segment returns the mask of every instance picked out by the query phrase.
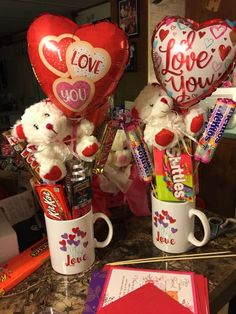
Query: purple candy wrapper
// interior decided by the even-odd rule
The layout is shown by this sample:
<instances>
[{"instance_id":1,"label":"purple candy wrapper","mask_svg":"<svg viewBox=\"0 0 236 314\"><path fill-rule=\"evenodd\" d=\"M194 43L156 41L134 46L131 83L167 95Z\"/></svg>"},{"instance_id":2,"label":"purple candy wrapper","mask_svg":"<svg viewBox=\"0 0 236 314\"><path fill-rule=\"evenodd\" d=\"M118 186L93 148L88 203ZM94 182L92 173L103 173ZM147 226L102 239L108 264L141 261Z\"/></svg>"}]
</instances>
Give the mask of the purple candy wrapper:
<instances>
[{"instance_id":1,"label":"purple candy wrapper","mask_svg":"<svg viewBox=\"0 0 236 314\"><path fill-rule=\"evenodd\" d=\"M82 314L96 314L97 309L105 280L106 279L107 271L103 270L95 270L92 274L90 284L88 289L87 298Z\"/></svg>"}]
</instances>

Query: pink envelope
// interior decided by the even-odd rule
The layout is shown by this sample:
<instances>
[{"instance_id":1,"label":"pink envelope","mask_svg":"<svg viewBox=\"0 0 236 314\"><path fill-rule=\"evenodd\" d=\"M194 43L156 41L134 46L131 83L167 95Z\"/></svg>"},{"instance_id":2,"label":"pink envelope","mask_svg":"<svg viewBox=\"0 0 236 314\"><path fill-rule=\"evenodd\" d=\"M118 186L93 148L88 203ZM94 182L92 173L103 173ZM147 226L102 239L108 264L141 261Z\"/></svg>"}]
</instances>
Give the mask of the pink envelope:
<instances>
[{"instance_id":1,"label":"pink envelope","mask_svg":"<svg viewBox=\"0 0 236 314\"><path fill-rule=\"evenodd\" d=\"M191 314L192 312L188 309L183 306L164 292L151 283L149 283L129 293L115 301L100 309L97 313L100 314L137 314L177 314Z\"/></svg>"}]
</instances>

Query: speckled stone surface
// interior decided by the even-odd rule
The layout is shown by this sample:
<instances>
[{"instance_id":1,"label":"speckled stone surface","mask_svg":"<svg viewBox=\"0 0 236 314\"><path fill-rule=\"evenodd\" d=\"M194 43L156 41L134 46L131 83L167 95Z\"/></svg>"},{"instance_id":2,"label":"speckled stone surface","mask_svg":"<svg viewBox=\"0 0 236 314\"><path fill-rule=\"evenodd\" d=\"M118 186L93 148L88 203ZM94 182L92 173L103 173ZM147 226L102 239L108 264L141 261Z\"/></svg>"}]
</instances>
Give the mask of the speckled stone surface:
<instances>
[{"instance_id":1,"label":"speckled stone surface","mask_svg":"<svg viewBox=\"0 0 236 314\"><path fill-rule=\"evenodd\" d=\"M34 273L0 299L0 314L18 314L22 313L26 314L39 313L45 314L47 309L53 308L54 313L81 314L85 301L90 278L91 271L97 268L101 268L105 264L109 262L139 258L168 255L153 246L152 242L151 217L134 217L128 213L125 216L113 219L114 233L113 239L109 246L103 249L97 249L96 253L97 257L95 262L91 269L84 274L69 276L61 275L52 270L49 261ZM211 314L217 313L218 310L236 294L236 258L210 259L166 262L156 263L140 264L136 267L148 268L192 271L207 276L209 283L209 287ZM229 233L210 242L202 248L192 250L191 253L207 252L229 250L235 250L236 240L236 231L233 233Z\"/></svg>"}]
</instances>

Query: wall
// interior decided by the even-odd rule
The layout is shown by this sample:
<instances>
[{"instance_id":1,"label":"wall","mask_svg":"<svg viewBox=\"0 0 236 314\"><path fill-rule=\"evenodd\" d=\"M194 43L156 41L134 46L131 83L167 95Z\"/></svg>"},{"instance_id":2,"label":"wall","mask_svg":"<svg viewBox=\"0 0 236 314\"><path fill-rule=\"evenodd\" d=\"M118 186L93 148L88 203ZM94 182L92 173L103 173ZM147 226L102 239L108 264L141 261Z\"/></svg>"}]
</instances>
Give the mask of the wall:
<instances>
[{"instance_id":1,"label":"wall","mask_svg":"<svg viewBox=\"0 0 236 314\"><path fill-rule=\"evenodd\" d=\"M156 4L152 3L152 0L149 0L149 8L148 13L149 17L148 30L148 82L156 82L156 78L154 73L152 61L151 56L151 40L153 32L157 23L161 21L165 16L185 16L185 0L163 0L158 4Z\"/></svg>"},{"instance_id":2,"label":"wall","mask_svg":"<svg viewBox=\"0 0 236 314\"><path fill-rule=\"evenodd\" d=\"M35 77L28 57L26 43L24 40L10 45L0 48L0 63L1 67L0 80L0 132L10 128L21 116L24 112L25 108L45 97Z\"/></svg>"},{"instance_id":3,"label":"wall","mask_svg":"<svg viewBox=\"0 0 236 314\"><path fill-rule=\"evenodd\" d=\"M92 23L92 22L108 18L110 18L111 14L111 7L110 2L108 2L86 9L80 11L75 18L76 23L80 25L81 24Z\"/></svg>"},{"instance_id":4,"label":"wall","mask_svg":"<svg viewBox=\"0 0 236 314\"><path fill-rule=\"evenodd\" d=\"M147 50L148 40L147 42L148 34L148 0L139 0L140 9L139 20L139 35L136 37L130 37L129 40L130 43L136 43L137 47L137 70L134 72L125 72L122 78L119 83L116 91L114 95L114 103L118 104L127 100L131 101L134 100L140 91L147 83L148 77L148 72L147 61L148 57L147 54ZM117 19L118 14L117 5L118 1L114 0L111 0L111 17L113 22L117 22L118 18Z\"/></svg>"},{"instance_id":5,"label":"wall","mask_svg":"<svg viewBox=\"0 0 236 314\"><path fill-rule=\"evenodd\" d=\"M38 99L39 95L38 93L37 82L33 73L31 65L27 54L26 41L20 42L4 47L0 48L0 60L4 62L6 66L5 65L7 84L7 88L8 92L12 93L13 95L18 101L21 106L29 105L33 102Z\"/></svg>"},{"instance_id":6,"label":"wall","mask_svg":"<svg viewBox=\"0 0 236 314\"><path fill-rule=\"evenodd\" d=\"M235 11L236 13L236 1L234 0L199 0L195 1L191 0L186 0L186 16L199 23L212 19L218 18L235 20L236 16Z\"/></svg>"}]
</instances>

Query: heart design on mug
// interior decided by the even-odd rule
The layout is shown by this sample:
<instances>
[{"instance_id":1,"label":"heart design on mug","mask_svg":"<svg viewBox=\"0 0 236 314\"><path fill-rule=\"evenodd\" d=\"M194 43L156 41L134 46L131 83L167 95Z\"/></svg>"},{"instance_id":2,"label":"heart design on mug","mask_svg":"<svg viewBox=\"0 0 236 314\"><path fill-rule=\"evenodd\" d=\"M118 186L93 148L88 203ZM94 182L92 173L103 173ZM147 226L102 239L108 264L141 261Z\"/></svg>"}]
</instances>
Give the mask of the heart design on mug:
<instances>
[{"instance_id":1,"label":"heart design on mug","mask_svg":"<svg viewBox=\"0 0 236 314\"><path fill-rule=\"evenodd\" d=\"M57 99L61 102L63 102L65 107L66 107L71 111L78 112L76 111L82 110L86 107L93 97L95 92L95 87L93 82L85 78L77 78L71 79L64 78L58 79L54 82L53 87L54 94Z\"/></svg>"},{"instance_id":2,"label":"heart design on mug","mask_svg":"<svg viewBox=\"0 0 236 314\"><path fill-rule=\"evenodd\" d=\"M165 229L168 225L167 221L166 223L164 222L163 221L163 225Z\"/></svg>"},{"instance_id":3,"label":"heart design on mug","mask_svg":"<svg viewBox=\"0 0 236 314\"><path fill-rule=\"evenodd\" d=\"M69 238L70 240L74 240L75 239L75 235L71 234L69 234Z\"/></svg>"},{"instance_id":4,"label":"heart design on mug","mask_svg":"<svg viewBox=\"0 0 236 314\"><path fill-rule=\"evenodd\" d=\"M175 220L174 218L170 216L169 219L169 220L171 224L176 222L176 218Z\"/></svg>"},{"instance_id":5,"label":"heart design on mug","mask_svg":"<svg viewBox=\"0 0 236 314\"><path fill-rule=\"evenodd\" d=\"M168 19L164 18L156 27L153 33L152 42L158 41L162 43L156 47L152 46L152 56L153 64L157 80L167 93L172 92L171 96L176 105L180 109L185 109L197 103L202 99L210 95L226 79L233 68L236 56L236 34L233 28L223 20L217 19L200 24L185 18L176 17L170 24ZM217 66L220 62L222 65L221 69ZM182 32L183 28L186 33ZM159 62L161 56L161 64ZM221 70L223 67L225 71Z\"/></svg>"},{"instance_id":6,"label":"heart design on mug","mask_svg":"<svg viewBox=\"0 0 236 314\"><path fill-rule=\"evenodd\" d=\"M82 239L83 238L87 235L87 232L82 232L81 235Z\"/></svg>"},{"instance_id":7,"label":"heart design on mug","mask_svg":"<svg viewBox=\"0 0 236 314\"><path fill-rule=\"evenodd\" d=\"M77 233L79 229L79 227L74 227L76 228L72 228L72 231L73 233Z\"/></svg>"},{"instance_id":8,"label":"heart design on mug","mask_svg":"<svg viewBox=\"0 0 236 314\"><path fill-rule=\"evenodd\" d=\"M162 214L165 216L167 216L168 212L169 211L162 210Z\"/></svg>"},{"instance_id":9,"label":"heart design on mug","mask_svg":"<svg viewBox=\"0 0 236 314\"><path fill-rule=\"evenodd\" d=\"M79 230L77 234L77 235L82 237L83 239L86 235L88 233L80 230Z\"/></svg>"},{"instance_id":10,"label":"heart design on mug","mask_svg":"<svg viewBox=\"0 0 236 314\"><path fill-rule=\"evenodd\" d=\"M160 214L159 219L162 220L164 219L164 216Z\"/></svg>"},{"instance_id":11,"label":"heart design on mug","mask_svg":"<svg viewBox=\"0 0 236 314\"><path fill-rule=\"evenodd\" d=\"M67 242L70 246L71 245L74 243L74 240L72 240L68 239Z\"/></svg>"},{"instance_id":12,"label":"heart design on mug","mask_svg":"<svg viewBox=\"0 0 236 314\"><path fill-rule=\"evenodd\" d=\"M67 247L65 246L61 247L60 246L60 250L65 251L67 251Z\"/></svg>"},{"instance_id":13,"label":"heart design on mug","mask_svg":"<svg viewBox=\"0 0 236 314\"><path fill-rule=\"evenodd\" d=\"M74 241L74 245L77 246L80 244L80 240L76 241Z\"/></svg>"},{"instance_id":14,"label":"heart design on mug","mask_svg":"<svg viewBox=\"0 0 236 314\"><path fill-rule=\"evenodd\" d=\"M66 245L66 241L65 240L61 240L60 242L59 240L59 244L62 244L60 245L65 246Z\"/></svg>"},{"instance_id":15,"label":"heart design on mug","mask_svg":"<svg viewBox=\"0 0 236 314\"><path fill-rule=\"evenodd\" d=\"M60 236L64 239L68 239L68 235L69 234L65 233L64 234Z\"/></svg>"},{"instance_id":16,"label":"heart design on mug","mask_svg":"<svg viewBox=\"0 0 236 314\"><path fill-rule=\"evenodd\" d=\"M88 245L88 241L87 241L83 243L83 247L86 248Z\"/></svg>"},{"instance_id":17,"label":"heart design on mug","mask_svg":"<svg viewBox=\"0 0 236 314\"><path fill-rule=\"evenodd\" d=\"M157 221L154 221L155 228L156 227L158 226Z\"/></svg>"},{"instance_id":18,"label":"heart design on mug","mask_svg":"<svg viewBox=\"0 0 236 314\"><path fill-rule=\"evenodd\" d=\"M173 233L175 233L179 230L177 228L173 228L172 226L171 231Z\"/></svg>"}]
</instances>

